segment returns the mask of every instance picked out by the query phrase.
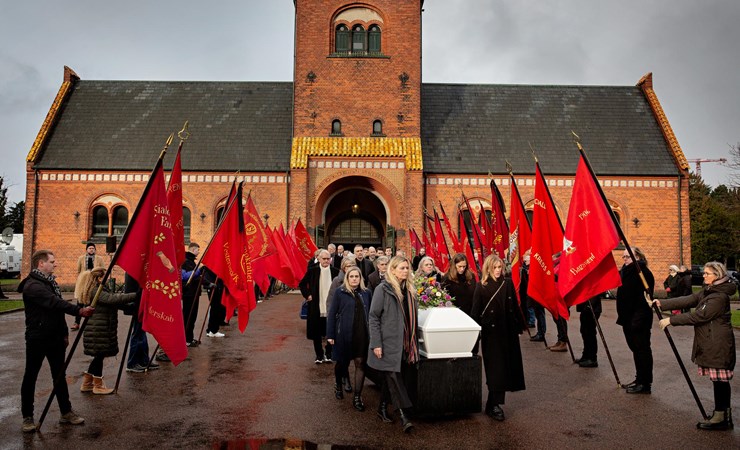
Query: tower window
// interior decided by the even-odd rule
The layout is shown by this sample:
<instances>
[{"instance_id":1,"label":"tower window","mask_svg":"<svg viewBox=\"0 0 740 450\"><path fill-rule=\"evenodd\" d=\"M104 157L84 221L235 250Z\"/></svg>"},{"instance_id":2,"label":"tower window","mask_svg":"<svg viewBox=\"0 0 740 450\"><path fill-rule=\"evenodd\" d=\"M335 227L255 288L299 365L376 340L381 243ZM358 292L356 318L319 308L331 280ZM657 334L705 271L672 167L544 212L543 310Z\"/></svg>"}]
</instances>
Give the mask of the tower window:
<instances>
[{"instance_id":1,"label":"tower window","mask_svg":"<svg viewBox=\"0 0 740 450\"><path fill-rule=\"evenodd\" d=\"M381 120L376 120L373 122L372 133L373 135L377 136L381 136L383 135L382 122Z\"/></svg>"},{"instance_id":2,"label":"tower window","mask_svg":"<svg viewBox=\"0 0 740 450\"><path fill-rule=\"evenodd\" d=\"M381 32L380 27L376 25L372 25L368 31L368 53L381 53Z\"/></svg>"},{"instance_id":3,"label":"tower window","mask_svg":"<svg viewBox=\"0 0 740 450\"><path fill-rule=\"evenodd\" d=\"M341 121L337 119L336 119L332 121L331 133L329 134L336 136L338 136L342 134L341 127Z\"/></svg>"},{"instance_id":4,"label":"tower window","mask_svg":"<svg viewBox=\"0 0 740 450\"><path fill-rule=\"evenodd\" d=\"M366 42L366 36L365 29L360 25L355 25L352 30L352 53L359 53L367 51Z\"/></svg>"},{"instance_id":5,"label":"tower window","mask_svg":"<svg viewBox=\"0 0 740 450\"><path fill-rule=\"evenodd\" d=\"M350 34L347 26L343 25L339 25L336 29L335 40L335 51L338 53L346 53L350 51Z\"/></svg>"}]
</instances>

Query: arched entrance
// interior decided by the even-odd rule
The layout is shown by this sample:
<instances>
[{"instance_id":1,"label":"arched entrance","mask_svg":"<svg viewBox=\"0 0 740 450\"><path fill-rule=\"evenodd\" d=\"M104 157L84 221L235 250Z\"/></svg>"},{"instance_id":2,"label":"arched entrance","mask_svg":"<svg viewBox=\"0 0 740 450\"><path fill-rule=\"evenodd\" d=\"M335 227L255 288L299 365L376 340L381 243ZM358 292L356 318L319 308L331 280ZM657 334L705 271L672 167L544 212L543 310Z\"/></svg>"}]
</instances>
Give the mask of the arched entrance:
<instances>
[{"instance_id":1,"label":"arched entrance","mask_svg":"<svg viewBox=\"0 0 740 450\"><path fill-rule=\"evenodd\" d=\"M384 205L375 195L365 189L347 189L336 194L327 205L324 218L325 241L344 245L346 249L355 244L378 247L383 245L387 219Z\"/></svg>"},{"instance_id":2,"label":"arched entrance","mask_svg":"<svg viewBox=\"0 0 740 450\"><path fill-rule=\"evenodd\" d=\"M388 246L395 247L395 228L389 224L398 219L397 195L380 181L367 177L351 175L337 178L317 193L313 214L316 222L315 234L317 246L324 247L330 243L341 244L350 251L355 244L366 246L383 247Z\"/></svg>"}]
</instances>

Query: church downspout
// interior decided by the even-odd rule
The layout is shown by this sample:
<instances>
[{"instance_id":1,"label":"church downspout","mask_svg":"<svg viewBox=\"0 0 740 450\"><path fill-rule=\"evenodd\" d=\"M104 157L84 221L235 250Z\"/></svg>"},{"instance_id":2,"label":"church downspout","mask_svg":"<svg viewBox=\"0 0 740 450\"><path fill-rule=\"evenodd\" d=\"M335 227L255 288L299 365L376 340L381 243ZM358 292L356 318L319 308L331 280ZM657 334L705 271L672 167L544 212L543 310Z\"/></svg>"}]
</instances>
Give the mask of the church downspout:
<instances>
[{"instance_id":1,"label":"church downspout","mask_svg":"<svg viewBox=\"0 0 740 450\"><path fill-rule=\"evenodd\" d=\"M683 237L683 229L682 206L681 196L682 192L682 177L680 173L677 178L677 192L678 214L678 235L679 255L679 259L682 265L687 263L684 260ZM690 261L687 265L690 267L691 263Z\"/></svg>"}]
</instances>

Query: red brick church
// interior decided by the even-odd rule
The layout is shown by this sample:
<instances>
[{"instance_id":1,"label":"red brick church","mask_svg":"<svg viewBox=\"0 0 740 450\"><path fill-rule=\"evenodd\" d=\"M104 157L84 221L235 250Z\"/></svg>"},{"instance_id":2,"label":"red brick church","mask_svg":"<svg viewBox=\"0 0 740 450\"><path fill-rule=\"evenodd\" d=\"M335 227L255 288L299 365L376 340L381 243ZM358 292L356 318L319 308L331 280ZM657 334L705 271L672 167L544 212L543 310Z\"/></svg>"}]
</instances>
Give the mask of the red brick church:
<instances>
[{"instance_id":1,"label":"red brick church","mask_svg":"<svg viewBox=\"0 0 740 450\"><path fill-rule=\"evenodd\" d=\"M87 241L98 242L102 254L107 235L121 237L167 136L189 122L191 136L183 147L183 188L187 240L208 243L233 179L242 180L270 226L301 218L321 246L331 242L409 248L408 228L423 229L424 211L442 203L457 230L461 226L456 217L462 194L490 205L489 171L508 201L510 187L505 162L512 164L525 204L533 200L534 164L530 143L534 148L562 218L566 217L578 156L570 131L577 131L630 242L643 248L657 273L671 264L690 263L687 162L655 94L650 73L633 86L564 86L435 84L423 83L421 65L422 0L378 0L359 3L336 0L295 0L294 76L292 82L199 82L83 80L70 68L28 155L24 254L43 248L55 250L62 284L74 282L76 261ZM165 160L165 168L172 168L177 138ZM26 272L31 258L24 258Z\"/></svg>"}]
</instances>

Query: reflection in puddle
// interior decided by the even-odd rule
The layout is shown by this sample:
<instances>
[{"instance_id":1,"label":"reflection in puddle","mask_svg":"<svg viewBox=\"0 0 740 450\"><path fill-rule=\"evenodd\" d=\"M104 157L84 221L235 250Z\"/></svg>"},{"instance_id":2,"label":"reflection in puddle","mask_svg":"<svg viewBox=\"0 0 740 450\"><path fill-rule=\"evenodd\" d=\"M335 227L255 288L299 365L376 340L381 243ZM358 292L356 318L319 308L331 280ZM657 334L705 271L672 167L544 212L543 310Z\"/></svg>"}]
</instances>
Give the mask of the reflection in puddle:
<instances>
[{"instance_id":1,"label":"reflection in puddle","mask_svg":"<svg viewBox=\"0 0 740 450\"><path fill-rule=\"evenodd\" d=\"M267 439L252 438L248 439L240 439L220 442L213 445L212 449L217 450L239 450L243 449L258 450L355 450L365 450L369 448L365 447L329 444L318 444L297 439Z\"/></svg>"}]
</instances>

